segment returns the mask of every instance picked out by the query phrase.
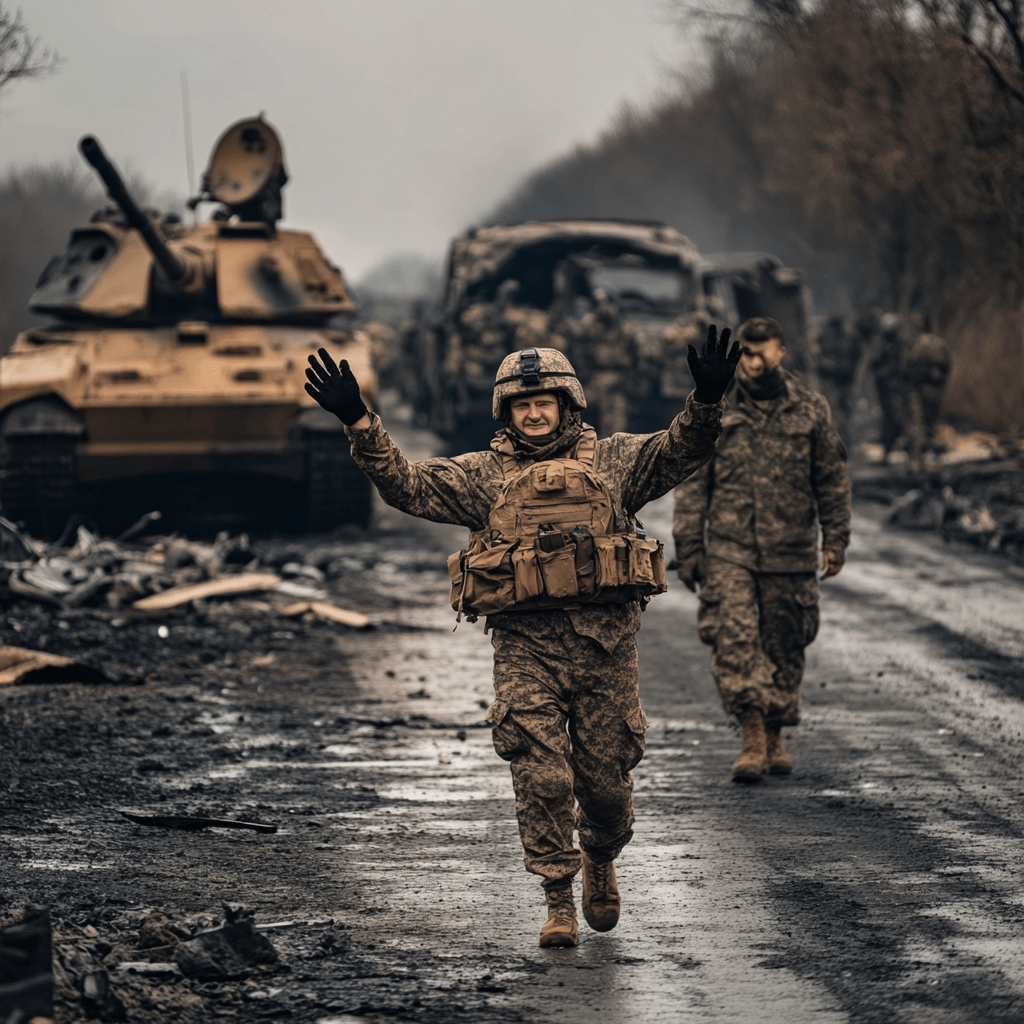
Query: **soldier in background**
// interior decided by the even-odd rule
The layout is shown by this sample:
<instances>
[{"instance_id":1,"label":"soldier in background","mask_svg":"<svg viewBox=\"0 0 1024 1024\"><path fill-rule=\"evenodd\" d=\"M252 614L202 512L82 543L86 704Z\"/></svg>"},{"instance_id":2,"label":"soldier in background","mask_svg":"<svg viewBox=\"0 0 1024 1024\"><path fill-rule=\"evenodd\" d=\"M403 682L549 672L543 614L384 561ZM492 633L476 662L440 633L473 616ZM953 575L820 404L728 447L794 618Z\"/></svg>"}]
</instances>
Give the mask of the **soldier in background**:
<instances>
[{"instance_id":1,"label":"soldier in background","mask_svg":"<svg viewBox=\"0 0 1024 1024\"><path fill-rule=\"evenodd\" d=\"M906 427L905 418L906 407L903 374L903 358L906 342L903 319L896 314L889 313L881 316L878 321L878 332L881 342L871 365L882 416L881 441L884 451L883 461L888 461L890 454L904 443Z\"/></svg>"},{"instance_id":2,"label":"soldier in background","mask_svg":"<svg viewBox=\"0 0 1024 1024\"><path fill-rule=\"evenodd\" d=\"M636 388L634 379L639 355L638 339L629 324L624 323L619 308L603 288L594 290L595 308L582 318L576 342L578 348L573 360L583 367L581 375L591 396L591 404L598 414L595 418L599 436L605 437L629 430L631 403Z\"/></svg>"},{"instance_id":3,"label":"soldier in background","mask_svg":"<svg viewBox=\"0 0 1024 1024\"><path fill-rule=\"evenodd\" d=\"M853 411L853 395L857 369L860 361L865 337L859 330L851 329L842 315L831 315L824 324L818 336L818 356L817 375L821 389L830 405L834 426L848 448L852 445L850 431Z\"/></svg>"},{"instance_id":4,"label":"soldier in background","mask_svg":"<svg viewBox=\"0 0 1024 1024\"><path fill-rule=\"evenodd\" d=\"M851 491L844 446L833 426L825 398L780 367L786 351L781 326L771 318L753 318L740 327L741 358L723 419L723 435L710 462L676 488L673 528L679 577L691 591L700 586L698 629L701 640L713 646L712 672L727 713L736 716L742 729L742 749L731 770L734 782L757 783L765 773L789 774L793 766L783 742L782 728L800 722L800 696L805 650L818 632L819 525L821 536L820 564L825 577L836 575L843 566L850 533Z\"/></svg>"},{"instance_id":5,"label":"soldier in background","mask_svg":"<svg viewBox=\"0 0 1024 1024\"><path fill-rule=\"evenodd\" d=\"M930 331L930 319L925 316L924 329L907 349L903 356L901 369L905 388L906 406L906 432L911 468L920 471L924 466L925 457L936 452L935 434L945 386L949 375L951 362L949 346L942 337Z\"/></svg>"}]
</instances>

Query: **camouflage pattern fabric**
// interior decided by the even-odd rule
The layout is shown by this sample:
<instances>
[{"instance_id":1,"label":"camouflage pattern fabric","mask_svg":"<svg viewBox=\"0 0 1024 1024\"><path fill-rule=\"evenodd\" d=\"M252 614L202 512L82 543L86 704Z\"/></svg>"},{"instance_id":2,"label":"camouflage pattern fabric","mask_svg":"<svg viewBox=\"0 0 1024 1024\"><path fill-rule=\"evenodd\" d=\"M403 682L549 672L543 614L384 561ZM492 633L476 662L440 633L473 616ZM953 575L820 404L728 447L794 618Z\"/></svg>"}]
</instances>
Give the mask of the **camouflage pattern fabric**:
<instances>
[{"instance_id":1,"label":"camouflage pattern fabric","mask_svg":"<svg viewBox=\"0 0 1024 1024\"><path fill-rule=\"evenodd\" d=\"M804 666L804 648L814 640L819 626L818 585L815 573L758 573L712 556L707 561L707 580L701 588L697 627L701 640L713 646L712 673L727 714L740 715L751 709L762 712L767 722L791 727L800 721L800 688Z\"/></svg>"},{"instance_id":2,"label":"camouflage pattern fabric","mask_svg":"<svg viewBox=\"0 0 1024 1024\"><path fill-rule=\"evenodd\" d=\"M614 859L632 836L632 779L630 773L643 756L646 719L639 700L637 651L634 636L627 636L611 651L576 632L568 614L559 611L497 615L493 636L495 700L488 713L496 753L510 764L526 870L541 876L545 887L556 887L581 869L581 854L573 845L573 830L578 828L580 845L598 863Z\"/></svg>"},{"instance_id":3,"label":"camouflage pattern fabric","mask_svg":"<svg viewBox=\"0 0 1024 1024\"><path fill-rule=\"evenodd\" d=\"M634 602L620 605L584 605L543 612L498 614L487 620L494 633L496 702L491 714L498 754L511 761L519 821L527 865L549 882L573 876L581 864L572 844L572 825L579 827L582 844L598 857L613 856L631 836L630 771L643 754L643 719L638 700L635 635L640 625L640 606ZM411 464L391 439L374 413L366 430L348 428L354 460L366 472L388 504L428 520L461 525L472 531L484 529L504 481L500 453L511 454L524 466L573 452L588 428L574 413L561 436L543 448L523 444L506 428L497 432L490 450ZM667 430L645 435L617 434L597 442L595 468L607 485L617 515L632 517L644 504L665 493L710 459L720 431L722 405L696 404L691 397ZM573 798L581 803L578 821L572 815Z\"/></svg>"},{"instance_id":4,"label":"camouflage pattern fabric","mask_svg":"<svg viewBox=\"0 0 1024 1024\"><path fill-rule=\"evenodd\" d=\"M903 356L902 373L906 390L906 433L911 464L918 468L924 454L935 448L935 434L951 360L949 346L941 336L929 333L921 333Z\"/></svg>"},{"instance_id":5,"label":"camouflage pattern fabric","mask_svg":"<svg viewBox=\"0 0 1024 1024\"><path fill-rule=\"evenodd\" d=\"M818 565L818 529L820 523L823 549L843 552L848 545L850 529L850 484L845 449L832 425L828 405L822 396L789 374L785 374L785 394L769 401L755 401L738 379L731 392L723 422L723 435L712 461L676 489L673 528L677 558L681 561L705 549L711 555L760 573L814 572Z\"/></svg>"}]
</instances>

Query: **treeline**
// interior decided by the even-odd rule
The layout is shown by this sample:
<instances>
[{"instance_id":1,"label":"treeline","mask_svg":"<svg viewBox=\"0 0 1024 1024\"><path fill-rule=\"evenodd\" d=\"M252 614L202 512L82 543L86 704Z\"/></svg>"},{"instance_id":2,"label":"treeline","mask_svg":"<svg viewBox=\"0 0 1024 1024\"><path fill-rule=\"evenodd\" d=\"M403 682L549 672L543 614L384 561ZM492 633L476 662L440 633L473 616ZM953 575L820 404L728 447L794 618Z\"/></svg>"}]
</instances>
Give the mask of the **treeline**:
<instances>
[{"instance_id":1,"label":"treeline","mask_svg":"<svg viewBox=\"0 0 1024 1024\"><path fill-rule=\"evenodd\" d=\"M15 170L0 179L0 292L0 353L6 352L18 332L43 321L29 313L27 304L36 282L50 258L64 251L71 228L88 220L93 211L102 205L102 194L87 173L72 166L56 164Z\"/></svg>"},{"instance_id":2,"label":"treeline","mask_svg":"<svg viewBox=\"0 0 1024 1024\"><path fill-rule=\"evenodd\" d=\"M683 16L703 22L708 32L706 65L681 71L677 92L648 111L625 111L595 146L580 149L529 178L492 216L495 221L556 217L620 216L664 219L692 237L701 250L766 250L808 270L819 311L857 315L871 308L929 317L954 347L954 363L946 411L990 429L1024 427L1024 68L1024 4L1017 0L833 0L802 6L798 0L741 0L745 5L730 19L689 9Z\"/></svg>"}]
</instances>

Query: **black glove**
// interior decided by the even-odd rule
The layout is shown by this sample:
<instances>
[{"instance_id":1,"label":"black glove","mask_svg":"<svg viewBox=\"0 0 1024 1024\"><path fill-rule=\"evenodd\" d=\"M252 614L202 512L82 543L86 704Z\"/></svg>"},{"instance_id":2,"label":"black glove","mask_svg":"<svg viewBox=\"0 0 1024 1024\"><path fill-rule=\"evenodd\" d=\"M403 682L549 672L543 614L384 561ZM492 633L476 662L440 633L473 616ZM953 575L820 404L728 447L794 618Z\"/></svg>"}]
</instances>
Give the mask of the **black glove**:
<instances>
[{"instance_id":1,"label":"black glove","mask_svg":"<svg viewBox=\"0 0 1024 1024\"><path fill-rule=\"evenodd\" d=\"M716 325L712 324L708 327L707 337L700 356L693 345L689 345L687 359L690 370L695 382L694 400L703 404L716 404L721 400L733 378L740 356L740 348L738 342L733 343L731 350L727 347L732 332L727 328L723 329L720 341L718 338Z\"/></svg>"},{"instance_id":2,"label":"black glove","mask_svg":"<svg viewBox=\"0 0 1024 1024\"><path fill-rule=\"evenodd\" d=\"M306 370L306 376L309 382L305 386L305 390L325 410L334 414L347 426L351 426L367 414L368 410L360 395L359 386L346 360L337 365L324 348L318 350L322 365L313 354L308 357L311 368Z\"/></svg>"}]
</instances>

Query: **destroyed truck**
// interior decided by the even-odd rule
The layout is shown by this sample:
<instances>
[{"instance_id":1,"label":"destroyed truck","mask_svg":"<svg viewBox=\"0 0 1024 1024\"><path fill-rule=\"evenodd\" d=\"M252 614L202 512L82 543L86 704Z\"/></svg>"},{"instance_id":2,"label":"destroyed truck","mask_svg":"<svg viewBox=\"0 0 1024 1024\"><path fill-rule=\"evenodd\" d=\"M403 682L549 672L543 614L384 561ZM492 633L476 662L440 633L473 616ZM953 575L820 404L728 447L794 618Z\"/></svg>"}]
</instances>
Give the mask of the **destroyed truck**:
<instances>
[{"instance_id":1,"label":"destroyed truck","mask_svg":"<svg viewBox=\"0 0 1024 1024\"><path fill-rule=\"evenodd\" d=\"M589 398L585 417L603 436L621 430L644 432L664 428L681 408L692 386L686 358L688 344L700 344L710 322L733 327L750 315L775 315L781 304L757 305L772 293L781 271L775 266L776 278L757 276L758 287L741 288L742 266L724 262L706 263L686 237L663 223L620 220L534 221L474 229L453 240L448 258L445 295L440 308L425 317L413 341L405 394L423 421L460 451L485 447L495 428L491 413L491 395L496 370L507 353L530 346L554 347L569 355Z\"/></svg>"},{"instance_id":2,"label":"destroyed truck","mask_svg":"<svg viewBox=\"0 0 1024 1024\"><path fill-rule=\"evenodd\" d=\"M308 233L281 229L281 189L287 180L281 144L274 129L260 118L236 123L219 139L195 201L219 203L211 219L192 226L139 209L95 138L82 138L80 152L99 174L117 208L102 211L72 232L67 251L44 269L29 305L56 322L22 333L0 362L0 510L7 519L24 521L39 536L60 533L71 512L105 512L115 530L149 509L160 508L168 525L191 531L248 526L254 519L276 530L326 530L347 522L366 524L370 515L372 487L353 462L339 421L319 408L304 390L307 356L322 346L349 362L370 405L377 391L368 338L333 324L335 316L356 309L344 280Z\"/></svg>"}]
</instances>

